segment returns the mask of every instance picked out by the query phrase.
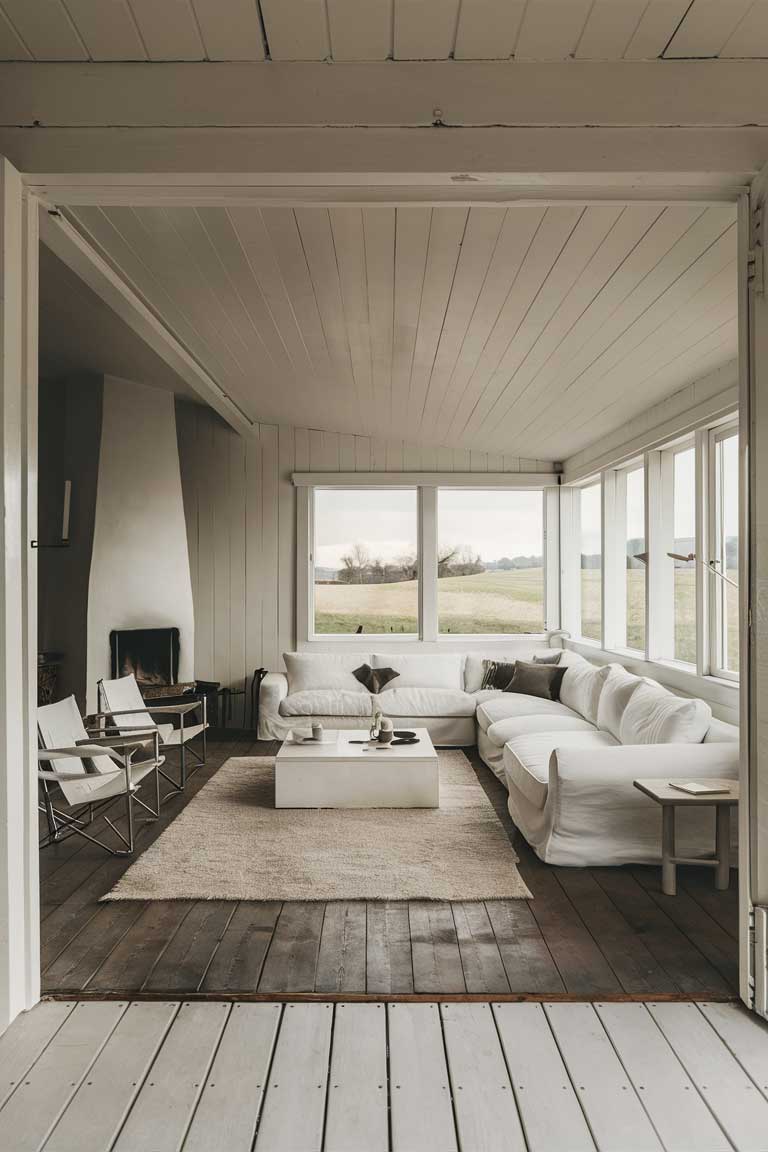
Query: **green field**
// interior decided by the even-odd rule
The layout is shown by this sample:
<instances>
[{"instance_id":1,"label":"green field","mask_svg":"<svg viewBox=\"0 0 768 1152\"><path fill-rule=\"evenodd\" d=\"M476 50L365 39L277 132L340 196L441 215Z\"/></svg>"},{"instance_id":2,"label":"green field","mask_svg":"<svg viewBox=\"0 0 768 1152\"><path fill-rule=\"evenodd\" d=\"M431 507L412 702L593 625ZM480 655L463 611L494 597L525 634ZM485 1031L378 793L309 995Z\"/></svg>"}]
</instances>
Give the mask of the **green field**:
<instances>
[{"instance_id":1,"label":"green field","mask_svg":"<svg viewBox=\"0 0 768 1152\"><path fill-rule=\"evenodd\" d=\"M695 574L693 568L675 568L674 659L696 664L696 619ZM645 572L641 569L628 569L627 574L627 647L643 651L645 644ZM591 639L600 640L600 602L601 574L599 570L585 569L581 571L582 635ZM727 637L728 655L727 664L734 671L738 669L738 591L729 584L726 588L728 622ZM731 578L738 581L738 572L730 571Z\"/></svg>"},{"instance_id":2,"label":"green field","mask_svg":"<svg viewBox=\"0 0 768 1152\"><path fill-rule=\"evenodd\" d=\"M441 578L438 582L439 629L441 633L485 633L494 634L536 632L543 629L543 572L541 568L511 571L491 571L472 575ZM361 624L365 633L417 633L418 588L415 580L388 584L366 585L317 584L315 588L315 632L320 633L351 633Z\"/></svg>"},{"instance_id":3,"label":"green field","mask_svg":"<svg viewBox=\"0 0 768 1152\"><path fill-rule=\"evenodd\" d=\"M439 631L443 634L505 634L543 631L543 570L537 568L511 571L490 571L473 575L441 578L438 582ZM415 581L373 585L317 584L315 588L315 632L325 634L351 634L361 625L364 633L380 635L390 633L417 634L418 587ZM692 568L675 569L675 659L696 663L695 575ZM642 650L644 646L645 606L644 570L631 568L627 572L627 647ZM582 635L600 640L600 570L585 568L582 572ZM735 669L738 663L737 592L728 585L728 664Z\"/></svg>"}]
</instances>

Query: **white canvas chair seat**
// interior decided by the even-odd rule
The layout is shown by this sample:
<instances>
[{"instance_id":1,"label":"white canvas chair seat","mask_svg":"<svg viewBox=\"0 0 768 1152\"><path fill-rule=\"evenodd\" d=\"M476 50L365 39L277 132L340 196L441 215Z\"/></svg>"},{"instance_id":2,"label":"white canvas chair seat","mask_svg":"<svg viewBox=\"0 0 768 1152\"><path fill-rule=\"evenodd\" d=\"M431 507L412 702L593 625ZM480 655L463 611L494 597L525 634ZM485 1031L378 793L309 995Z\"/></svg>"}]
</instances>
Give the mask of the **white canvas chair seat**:
<instances>
[{"instance_id":1,"label":"white canvas chair seat","mask_svg":"<svg viewBox=\"0 0 768 1152\"><path fill-rule=\"evenodd\" d=\"M82 821L75 811L87 806L91 823L95 806L122 796L126 797L128 816L128 837L118 834L131 852L133 848L133 804L140 783L151 774L155 773L156 805L154 809L141 800L137 801L156 818L159 814L159 788L157 773L163 758L153 752L154 735L145 730L130 741L113 738L116 748L104 747L86 730L75 699L71 698L38 708L38 732L41 745L38 776L43 787L45 804L41 806L48 818L50 840L59 839L62 834L76 832L112 851L107 845L82 831ZM51 802L50 789L52 783L57 785L73 813L60 813ZM115 832L114 825L105 817Z\"/></svg>"},{"instance_id":2,"label":"white canvas chair seat","mask_svg":"<svg viewBox=\"0 0 768 1152\"><path fill-rule=\"evenodd\" d=\"M79 775L77 779L68 779L55 768L51 773L52 781L58 784L68 804L72 807L90 803L96 803L122 795L126 790L125 770L112 761L113 771L94 773L86 772ZM152 760L137 764L132 764L130 770L131 787L134 792L139 785L154 769L156 763Z\"/></svg>"},{"instance_id":3,"label":"white canvas chair seat","mask_svg":"<svg viewBox=\"0 0 768 1152\"><path fill-rule=\"evenodd\" d=\"M200 764L205 762L205 735L208 728L205 699L180 705L148 705L143 698L134 674L99 682L99 694L103 710L99 715L117 728L121 735L129 735L138 728L157 730L161 747L180 749L180 779L178 783L163 773L164 777L178 790L183 790L186 782L186 746L198 737L202 737L203 747L201 755L190 749ZM185 716L202 709L202 722L185 724ZM158 722L154 716L173 715L180 717L179 727L165 720Z\"/></svg>"},{"instance_id":4,"label":"white canvas chair seat","mask_svg":"<svg viewBox=\"0 0 768 1152\"><path fill-rule=\"evenodd\" d=\"M162 745L169 747L179 746L182 742L182 734L181 729L177 729L170 725L158 725ZM198 736L207 728L207 725L201 724L194 724L196 725L185 726L183 733L183 742L186 743Z\"/></svg>"}]
</instances>

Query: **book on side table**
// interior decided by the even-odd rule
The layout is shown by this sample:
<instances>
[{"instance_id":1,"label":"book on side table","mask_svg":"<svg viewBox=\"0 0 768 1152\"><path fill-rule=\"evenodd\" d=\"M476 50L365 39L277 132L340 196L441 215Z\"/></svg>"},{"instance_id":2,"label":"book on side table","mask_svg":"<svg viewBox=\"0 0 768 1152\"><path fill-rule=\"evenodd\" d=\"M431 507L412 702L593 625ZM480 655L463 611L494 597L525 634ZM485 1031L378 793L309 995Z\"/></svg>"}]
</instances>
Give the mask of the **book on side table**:
<instances>
[{"instance_id":1,"label":"book on side table","mask_svg":"<svg viewBox=\"0 0 768 1152\"><path fill-rule=\"evenodd\" d=\"M730 787L720 782L709 784L694 781L686 782L678 782L670 781L670 787L693 796L723 795L730 792Z\"/></svg>"}]
</instances>

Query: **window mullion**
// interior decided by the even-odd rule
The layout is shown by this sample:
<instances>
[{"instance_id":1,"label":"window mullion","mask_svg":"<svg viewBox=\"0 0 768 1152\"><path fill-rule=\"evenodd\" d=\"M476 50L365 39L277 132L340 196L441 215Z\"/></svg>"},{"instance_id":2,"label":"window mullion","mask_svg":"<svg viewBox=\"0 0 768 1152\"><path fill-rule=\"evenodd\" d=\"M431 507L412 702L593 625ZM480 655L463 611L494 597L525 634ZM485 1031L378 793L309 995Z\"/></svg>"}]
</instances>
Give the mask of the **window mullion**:
<instances>
[{"instance_id":1,"label":"window mullion","mask_svg":"<svg viewBox=\"0 0 768 1152\"><path fill-rule=\"evenodd\" d=\"M579 488L565 487L560 490L560 584L561 626L578 638L581 634L581 600L580 493Z\"/></svg>"},{"instance_id":2,"label":"window mullion","mask_svg":"<svg viewBox=\"0 0 768 1152\"><path fill-rule=\"evenodd\" d=\"M708 429L700 429L696 434L695 450L696 454L696 539L695 543L696 561L696 625L697 647L697 674L703 676L711 674L713 663L713 642L715 634L711 626L711 617L714 601L711 595L711 582L706 562L710 556L714 514L714 501L712 486L714 478L710 465L710 434Z\"/></svg>"},{"instance_id":3,"label":"window mullion","mask_svg":"<svg viewBox=\"0 0 768 1152\"><path fill-rule=\"evenodd\" d=\"M610 469L603 474L602 511L602 544L603 566L602 591L602 646L606 649L625 648L627 639L626 584L626 473Z\"/></svg>"},{"instance_id":4,"label":"window mullion","mask_svg":"<svg viewBox=\"0 0 768 1152\"><path fill-rule=\"evenodd\" d=\"M438 618L437 595L438 561L437 487L419 487L419 580L420 632L423 641L436 641L438 637Z\"/></svg>"},{"instance_id":5,"label":"window mullion","mask_svg":"<svg viewBox=\"0 0 768 1152\"><path fill-rule=\"evenodd\" d=\"M674 530L672 493L673 487L673 464L671 452L652 451L646 454L645 469L645 512L647 561L646 568L646 657L649 661L674 658L674 578L673 561L668 553L674 550Z\"/></svg>"},{"instance_id":6,"label":"window mullion","mask_svg":"<svg viewBox=\"0 0 768 1152\"><path fill-rule=\"evenodd\" d=\"M314 488L300 486L297 490L297 506L296 529L297 535L296 558L296 632L298 640L304 641L310 638L314 631L314 537L313 520Z\"/></svg>"},{"instance_id":7,"label":"window mullion","mask_svg":"<svg viewBox=\"0 0 768 1152\"><path fill-rule=\"evenodd\" d=\"M544 526L545 530L543 555L544 573L544 613L546 630L556 630L562 627L561 620L560 569L560 499L562 490L559 486L544 489Z\"/></svg>"}]
</instances>

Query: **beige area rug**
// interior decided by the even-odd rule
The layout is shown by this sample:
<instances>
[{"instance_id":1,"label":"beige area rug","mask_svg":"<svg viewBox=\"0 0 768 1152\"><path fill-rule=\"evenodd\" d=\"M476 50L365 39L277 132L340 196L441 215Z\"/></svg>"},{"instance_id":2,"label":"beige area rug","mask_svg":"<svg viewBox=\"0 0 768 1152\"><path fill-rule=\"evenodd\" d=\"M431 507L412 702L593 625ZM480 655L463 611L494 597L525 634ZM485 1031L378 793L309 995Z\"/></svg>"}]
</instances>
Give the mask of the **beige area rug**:
<instances>
[{"instance_id":1,"label":"beige area rug","mask_svg":"<svg viewBox=\"0 0 768 1152\"><path fill-rule=\"evenodd\" d=\"M230 758L187 805L167 830L140 856L103 900L217 899L222 900L468 900L532 898L516 867L517 858L508 836L466 757L459 751L440 751L440 809L274 809L274 758Z\"/></svg>"}]
</instances>

